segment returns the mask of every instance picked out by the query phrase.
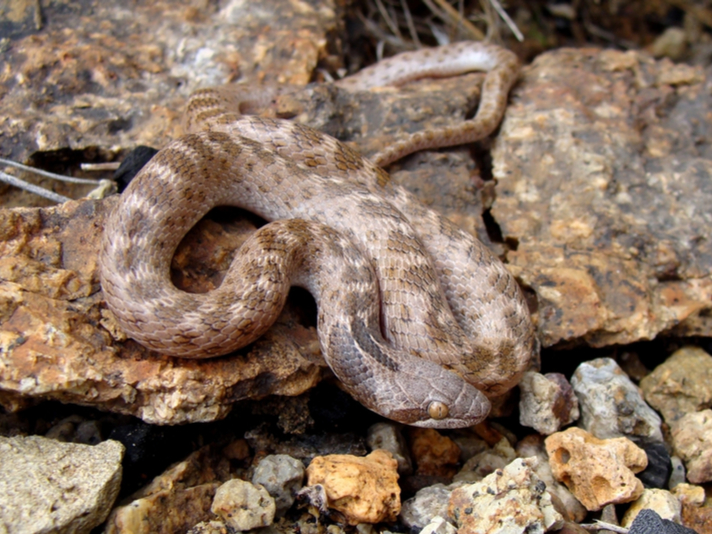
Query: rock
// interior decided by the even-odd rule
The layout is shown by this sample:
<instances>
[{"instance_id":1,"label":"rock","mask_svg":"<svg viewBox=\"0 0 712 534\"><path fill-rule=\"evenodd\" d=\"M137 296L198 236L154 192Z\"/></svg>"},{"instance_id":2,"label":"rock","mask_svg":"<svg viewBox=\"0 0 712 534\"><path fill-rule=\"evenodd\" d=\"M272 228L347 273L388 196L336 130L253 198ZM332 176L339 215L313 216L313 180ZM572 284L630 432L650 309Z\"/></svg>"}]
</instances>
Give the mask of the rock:
<instances>
[{"instance_id":1,"label":"rock","mask_svg":"<svg viewBox=\"0 0 712 534\"><path fill-rule=\"evenodd\" d=\"M700 348L688 346L680 349L675 352L640 382L640 386L647 402L662 414L665 421L670 425L688 413L700 411L712 405L712 356Z\"/></svg>"},{"instance_id":2,"label":"rock","mask_svg":"<svg viewBox=\"0 0 712 534\"><path fill-rule=\"evenodd\" d=\"M198 523L212 518L211 507L219 483L206 483L182 489L174 488L154 491L144 497L134 499L127 504L114 509L106 523L105 534L170 534L187 530Z\"/></svg>"},{"instance_id":3,"label":"rock","mask_svg":"<svg viewBox=\"0 0 712 534\"><path fill-rule=\"evenodd\" d=\"M476 454L465 463L457 474L453 478L453 482L463 482L470 483L479 481L496 470L504 468L508 464L515 459L517 455L510 443L504 436L495 446L480 453Z\"/></svg>"},{"instance_id":4,"label":"rock","mask_svg":"<svg viewBox=\"0 0 712 534\"><path fill-rule=\"evenodd\" d=\"M712 410L708 409L700 412L687 414L676 421L671 430L672 443L676 453L685 463L687 472L687 479L694 484L712 481Z\"/></svg>"},{"instance_id":5,"label":"rock","mask_svg":"<svg viewBox=\"0 0 712 534\"><path fill-rule=\"evenodd\" d=\"M582 522L586 516L588 512L585 508L564 485L554 478L544 444L544 437L539 435L530 435L517 442L516 451L517 456L523 458L536 457L538 462L534 469L537 476L546 484L547 488L552 497L552 501L557 510L562 514L567 521Z\"/></svg>"},{"instance_id":6,"label":"rock","mask_svg":"<svg viewBox=\"0 0 712 534\"><path fill-rule=\"evenodd\" d=\"M460 457L461 462L466 462L474 456L490 448L486 441L480 437L471 434L471 429L460 429L454 433L451 433L449 436L456 444L459 448L461 452Z\"/></svg>"},{"instance_id":7,"label":"rock","mask_svg":"<svg viewBox=\"0 0 712 534\"><path fill-rule=\"evenodd\" d=\"M663 519L654 511L650 509L644 509L636 516L635 520L630 527L629 534L697 534L695 531L675 523L667 519Z\"/></svg>"},{"instance_id":8,"label":"rock","mask_svg":"<svg viewBox=\"0 0 712 534\"><path fill-rule=\"evenodd\" d=\"M296 494L302 486L305 470L302 462L287 455L268 455L261 460L255 469L252 479L252 483L259 486L263 486L274 499L276 507L275 517L280 518L292 506Z\"/></svg>"},{"instance_id":9,"label":"rock","mask_svg":"<svg viewBox=\"0 0 712 534\"><path fill-rule=\"evenodd\" d=\"M672 521L677 524L681 524L681 504L679 499L671 493L665 490L659 489L645 489L641 496L635 501L630 506L623 517L621 524L624 528L630 528L638 514L645 509L653 509L662 518Z\"/></svg>"},{"instance_id":10,"label":"rock","mask_svg":"<svg viewBox=\"0 0 712 534\"><path fill-rule=\"evenodd\" d=\"M231 534L230 531L225 523L221 521L204 521L197 524L188 530L186 534Z\"/></svg>"},{"instance_id":11,"label":"rock","mask_svg":"<svg viewBox=\"0 0 712 534\"><path fill-rule=\"evenodd\" d=\"M441 516L434 516L430 522L420 531L420 534L456 534L457 530L454 526Z\"/></svg>"},{"instance_id":12,"label":"rock","mask_svg":"<svg viewBox=\"0 0 712 534\"><path fill-rule=\"evenodd\" d=\"M423 488L412 497L403 502L399 518L400 522L412 529L423 529L430 523L432 519L438 516L447 517L450 496L452 490L447 488L442 484L437 484Z\"/></svg>"},{"instance_id":13,"label":"rock","mask_svg":"<svg viewBox=\"0 0 712 534\"><path fill-rule=\"evenodd\" d=\"M526 372L519 384L521 394L519 403L520 415L520 424L534 429L543 434L548 435L558 431L561 427L577 420L579 416L578 402L571 386L564 376L558 373L551 373L544 375L533 372Z\"/></svg>"},{"instance_id":14,"label":"rock","mask_svg":"<svg viewBox=\"0 0 712 534\"><path fill-rule=\"evenodd\" d=\"M579 400L581 412L581 426L597 438L602 439L618 437L626 437L639 444L646 442L662 442L661 420L657 413L645 403L638 389L612 358L599 358L581 364L573 374L571 381L574 390Z\"/></svg>"},{"instance_id":15,"label":"rock","mask_svg":"<svg viewBox=\"0 0 712 534\"><path fill-rule=\"evenodd\" d=\"M370 450L383 449L389 451L394 458L398 463L398 471L401 476L411 474L413 469L411 459L408 453L406 442L398 426L392 423L384 422L380 422L369 427L367 434L367 443Z\"/></svg>"},{"instance_id":16,"label":"rock","mask_svg":"<svg viewBox=\"0 0 712 534\"><path fill-rule=\"evenodd\" d=\"M636 475L646 487L653 488L666 488L670 479L673 467L670 456L664 443L653 442L639 444L645 452L648 459L648 465L644 470Z\"/></svg>"},{"instance_id":17,"label":"rock","mask_svg":"<svg viewBox=\"0 0 712 534\"><path fill-rule=\"evenodd\" d=\"M667 486L671 489L675 488L678 485L686 482L687 481L684 462L678 456L674 455L671 458L672 472Z\"/></svg>"},{"instance_id":18,"label":"rock","mask_svg":"<svg viewBox=\"0 0 712 534\"><path fill-rule=\"evenodd\" d=\"M565 431L556 433L546 438L545 444L553 474L558 481L563 482L582 504L590 511L600 510L605 505L611 503L618 504L635 500L643 493L643 485L633 474L643 470L647 464L647 458L643 450L626 438L616 438L600 440L580 428L570 428Z\"/></svg>"},{"instance_id":19,"label":"rock","mask_svg":"<svg viewBox=\"0 0 712 534\"><path fill-rule=\"evenodd\" d=\"M398 485L397 463L388 451L377 450L364 457L358 457L347 455L331 455L314 458L307 469L307 486L322 485L327 495L328 507L341 513L348 524L390 522L395 520L400 511L400 489Z\"/></svg>"},{"instance_id":20,"label":"rock","mask_svg":"<svg viewBox=\"0 0 712 534\"><path fill-rule=\"evenodd\" d=\"M86 420L80 416L74 415L66 418L55 424L48 432L43 435L47 438L65 442L84 443L82 444L94 445L100 443L102 440L101 432L98 421Z\"/></svg>"},{"instance_id":21,"label":"rock","mask_svg":"<svg viewBox=\"0 0 712 534\"><path fill-rule=\"evenodd\" d=\"M676 497L683 505L686 504L692 506L702 506L705 501L705 490L703 487L690 484L682 483L670 490L670 493Z\"/></svg>"},{"instance_id":22,"label":"rock","mask_svg":"<svg viewBox=\"0 0 712 534\"><path fill-rule=\"evenodd\" d=\"M230 527L238 531L245 531L273 524L276 509L275 501L265 488L240 479L232 479L218 487L210 510L218 516Z\"/></svg>"},{"instance_id":23,"label":"rock","mask_svg":"<svg viewBox=\"0 0 712 534\"><path fill-rule=\"evenodd\" d=\"M503 469L496 471L477 483L460 487L453 490L450 501L449 514L458 528L458 534L513 533L543 533L549 530L556 530L563 526L563 519L559 513L555 511L545 484L536 475L533 470L537 462L536 457L515 460Z\"/></svg>"},{"instance_id":24,"label":"rock","mask_svg":"<svg viewBox=\"0 0 712 534\"><path fill-rule=\"evenodd\" d=\"M456 473L460 457L460 450L453 440L441 434L436 430L431 428L409 428L408 433L410 444L410 451L416 467L416 475L429 475L450 478Z\"/></svg>"},{"instance_id":25,"label":"rock","mask_svg":"<svg viewBox=\"0 0 712 534\"><path fill-rule=\"evenodd\" d=\"M38 436L16 437L9 438L0 437L0 523L5 534L23 534L57 532L88 533L106 519L118 494L121 482L121 461L124 450L120 443L109 440L93 446L71 443L64 443Z\"/></svg>"}]
</instances>

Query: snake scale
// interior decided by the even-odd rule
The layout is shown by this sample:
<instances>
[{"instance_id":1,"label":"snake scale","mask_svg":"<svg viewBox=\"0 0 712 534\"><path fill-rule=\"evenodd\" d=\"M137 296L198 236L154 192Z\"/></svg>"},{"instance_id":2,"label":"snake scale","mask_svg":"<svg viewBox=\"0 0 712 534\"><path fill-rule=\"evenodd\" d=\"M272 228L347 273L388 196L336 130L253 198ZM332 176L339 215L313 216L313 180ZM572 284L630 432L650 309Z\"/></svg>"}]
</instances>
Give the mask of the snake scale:
<instances>
[{"instance_id":1,"label":"snake scale","mask_svg":"<svg viewBox=\"0 0 712 534\"><path fill-rule=\"evenodd\" d=\"M385 149L369 161L332 137L297 123L240 114L249 101L228 88L203 89L191 96L186 113L192 132L167 145L143 168L124 193L105 225L100 263L101 282L107 304L126 333L141 344L160 353L187 358L204 358L226 354L253 342L267 330L280 313L290 286L302 286L312 293L318 305L317 329L324 358L346 390L367 408L399 422L423 427L452 428L474 425L488 415L491 399L515 386L536 350L534 331L520 288L504 266L475 238L425 206L404 189L392 183L381 167L415 150L472 142L491 133L498 126L519 67L515 54L494 45L466 42L400 54L334 83L343 91L360 91L384 85L395 85L426 76L450 76L472 70L487 70L477 115L457 126L419 132ZM170 284L170 260L183 237L211 208L221 205L238 206L271 221L254 233L237 252L220 287L205 294L188 294Z\"/></svg>"}]
</instances>

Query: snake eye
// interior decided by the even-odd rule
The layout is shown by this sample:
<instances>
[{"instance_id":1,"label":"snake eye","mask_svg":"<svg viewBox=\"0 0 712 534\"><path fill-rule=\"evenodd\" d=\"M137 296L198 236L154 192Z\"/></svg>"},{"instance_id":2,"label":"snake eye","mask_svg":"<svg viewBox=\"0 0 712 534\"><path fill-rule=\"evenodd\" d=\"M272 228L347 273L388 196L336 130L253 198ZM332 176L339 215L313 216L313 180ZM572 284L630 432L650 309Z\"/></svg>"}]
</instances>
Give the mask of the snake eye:
<instances>
[{"instance_id":1,"label":"snake eye","mask_svg":"<svg viewBox=\"0 0 712 534\"><path fill-rule=\"evenodd\" d=\"M431 401L428 406L428 413L431 418L437 420L441 420L447 417L449 411L447 405L442 402L438 401Z\"/></svg>"}]
</instances>

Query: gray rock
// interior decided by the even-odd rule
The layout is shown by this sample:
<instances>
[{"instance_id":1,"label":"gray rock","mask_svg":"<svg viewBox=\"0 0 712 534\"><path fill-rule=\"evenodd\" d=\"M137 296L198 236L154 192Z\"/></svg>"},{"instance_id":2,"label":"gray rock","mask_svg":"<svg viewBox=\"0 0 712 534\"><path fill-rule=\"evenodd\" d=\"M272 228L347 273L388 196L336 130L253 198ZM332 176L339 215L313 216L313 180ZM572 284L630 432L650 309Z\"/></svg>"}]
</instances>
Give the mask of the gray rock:
<instances>
[{"instance_id":1,"label":"gray rock","mask_svg":"<svg viewBox=\"0 0 712 534\"><path fill-rule=\"evenodd\" d=\"M5 534L56 533L87 533L104 521L109 513L120 488L122 471L121 464L124 448L119 442L111 440L92 446L82 444L64 443L38 436L0 438L0 532Z\"/></svg>"},{"instance_id":2,"label":"gray rock","mask_svg":"<svg viewBox=\"0 0 712 534\"><path fill-rule=\"evenodd\" d=\"M420 534L456 534L457 530L454 526L441 516L435 516L423 529Z\"/></svg>"},{"instance_id":3,"label":"gray rock","mask_svg":"<svg viewBox=\"0 0 712 534\"><path fill-rule=\"evenodd\" d=\"M675 523L669 520L663 519L654 511L649 509L645 509L640 512L632 524L628 534L697 534L694 530Z\"/></svg>"},{"instance_id":4,"label":"gray rock","mask_svg":"<svg viewBox=\"0 0 712 534\"><path fill-rule=\"evenodd\" d=\"M292 506L296 494L301 488L305 472L305 468L302 462L287 455L280 454L266 456L260 461L255 470L251 482L256 485L262 485L275 500L276 509L275 516L280 517Z\"/></svg>"},{"instance_id":5,"label":"gray rock","mask_svg":"<svg viewBox=\"0 0 712 534\"><path fill-rule=\"evenodd\" d=\"M405 441L399 429L396 424L385 422L380 422L369 427L367 434L367 444L370 450L381 449L387 450L391 453L398 463L398 471L400 475L407 475L412 473L413 468L411 459L406 446Z\"/></svg>"},{"instance_id":6,"label":"gray rock","mask_svg":"<svg viewBox=\"0 0 712 534\"><path fill-rule=\"evenodd\" d=\"M549 435L557 431L563 426L575 421L579 418L579 412L578 401L570 384L561 373L549 373L545 375L534 372L526 372L519 385L521 395L519 404L520 410L520 424L534 429L542 434Z\"/></svg>"},{"instance_id":7,"label":"gray rock","mask_svg":"<svg viewBox=\"0 0 712 534\"><path fill-rule=\"evenodd\" d=\"M403 502L399 518L402 523L411 528L416 528L421 529L428 525L435 516L447 517L448 512L448 508L451 491L442 484L436 484L431 486L424 488L417 492L415 496Z\"/></svg>"},{"instance_id":8,"label":"gray rock","mask_svg":"<svg viewBox=\"0 0 712 534\"><path fill-rule=\"evenodd\" d=\"M210 511L219 516L229 527L239 531L245 531L261 527L269 526L273 523L276 509L275 501L264 487L256 486L249 482L238 479L231 479L217 489Z\"/></svg>"},{"instance_id":9,"label":"gray rock","mask_svg":"<svg viewBox=\"0 0 712 534\"><path fill-rule=\"evenodd\" d=\"M579 400L582 427L599 439L626 437L637 443L662 442L661 420L658 414L644 401L638 388L611 358L599 358L580 364L570 381Z\"/></svg>"}]
</instances>

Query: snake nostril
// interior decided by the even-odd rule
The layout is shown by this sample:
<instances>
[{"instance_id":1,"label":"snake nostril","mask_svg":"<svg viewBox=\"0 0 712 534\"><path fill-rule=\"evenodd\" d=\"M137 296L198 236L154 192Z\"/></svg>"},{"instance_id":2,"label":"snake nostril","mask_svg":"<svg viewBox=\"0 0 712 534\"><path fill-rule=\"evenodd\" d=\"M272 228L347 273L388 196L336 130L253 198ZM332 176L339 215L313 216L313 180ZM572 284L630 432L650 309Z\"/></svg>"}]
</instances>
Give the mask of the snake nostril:
<instances>
[{"instance_id":1,"label":"snake nostril","mask_svg":"<svg viewBox=\"0 0 712 534\"><path fill-rule=\"evenodd\" d=\"M442 402L438 401L432 401L428 406L428 413L431 418L437 420L441 420L447 417L449 412L448 406Z\"/></svg>"}]
</instances>

